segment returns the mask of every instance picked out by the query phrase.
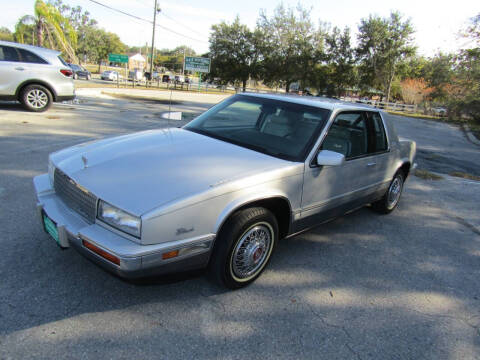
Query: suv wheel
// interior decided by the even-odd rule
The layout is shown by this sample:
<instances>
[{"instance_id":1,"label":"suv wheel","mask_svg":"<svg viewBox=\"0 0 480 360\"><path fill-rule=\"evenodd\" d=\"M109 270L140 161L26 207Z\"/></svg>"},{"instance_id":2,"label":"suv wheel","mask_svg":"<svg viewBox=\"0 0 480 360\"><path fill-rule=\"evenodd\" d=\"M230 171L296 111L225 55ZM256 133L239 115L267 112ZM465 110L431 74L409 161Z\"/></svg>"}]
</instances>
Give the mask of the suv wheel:
<instances>
[{"instance_id":1,"label":"suv wheel","mask_svg":"<svg viewBox=\"0 0 480 360\"><path fill-rule=\"evenodd\" d=\"M254 281L262 272L266 266L276 245L278 237L278 226L276 218L269 210L259 207L249 208L237 212L227 221L220 232L216 241L209 266L209 275L216 282L231 289L235 289L243 287Z\"/></svg>"},{"instance_id":2,"label":"suv wheel","mask_svg":"<svg viewBox=\"0 0 480 360\"><path fill-rule=\"evenodd\" d=\"M53 99L51 92L46 88L43 85L29 85L22 89L19 100L26 109L30 111L38 112L42 112L47 110L51 106Z\"/></svg>"}]
</instances>

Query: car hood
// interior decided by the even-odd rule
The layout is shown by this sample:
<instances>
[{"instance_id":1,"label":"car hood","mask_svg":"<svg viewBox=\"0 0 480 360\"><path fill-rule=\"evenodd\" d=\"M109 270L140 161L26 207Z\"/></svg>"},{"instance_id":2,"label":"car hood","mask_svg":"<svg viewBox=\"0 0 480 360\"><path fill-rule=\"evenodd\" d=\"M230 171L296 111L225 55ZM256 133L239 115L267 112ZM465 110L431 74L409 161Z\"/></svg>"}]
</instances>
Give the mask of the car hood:
<instances>
[{"instance_id":1,"label":"car hood","mask_svg":"<svg viewBox=\"0 0 480 360\"><path fill-rule=\"evenodd\" d=\"M132 134L79 145L52 154L51 159L54 165L83 187L87 189L99 198L138 216L167 203L203 192L218 185L269 170L290 166L291 162L283 160L183 129L163 129Z\"/></svg>"}]
</instances>

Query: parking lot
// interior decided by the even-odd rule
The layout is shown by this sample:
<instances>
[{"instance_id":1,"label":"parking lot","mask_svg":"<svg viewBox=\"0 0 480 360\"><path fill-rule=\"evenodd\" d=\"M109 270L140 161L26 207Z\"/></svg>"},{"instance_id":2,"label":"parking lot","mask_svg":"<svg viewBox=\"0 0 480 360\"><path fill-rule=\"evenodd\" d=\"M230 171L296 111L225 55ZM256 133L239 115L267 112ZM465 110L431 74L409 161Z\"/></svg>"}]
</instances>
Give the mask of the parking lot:
<instances>
[{"instance_id":1,"label":"parking lot","mask_svg":"<svg viewBox=\"0 0 480 360\"><path fill-rule=\"evenodd\" d=\"M448 176L454 170L480 176L480 147L469 142L463 132L456 127L436 122L395 116L399 135L417 141L419 167L442 174L443 179L435 181L410 176L399 206L391 215L382 216L363 208L294 238L280 242L268 268L255 283L239 291L227 291L208 282L201 271L130 282L113 277L72 250L61 251L43 230L37 218L32 178L47 171L47 157L50 152L85 141L137 131L182 125L225 96L153 91L148 93L149 101L141 90L80 89L77 103L55 104L47 113L25 113L19 104L9 103L0 104L0 268L0 359L141 359L145 358L176 359L480 359L480 182ZM183 111L183 120L171 120L164 117L167 111Z\"/></svg>"}]
</instances>

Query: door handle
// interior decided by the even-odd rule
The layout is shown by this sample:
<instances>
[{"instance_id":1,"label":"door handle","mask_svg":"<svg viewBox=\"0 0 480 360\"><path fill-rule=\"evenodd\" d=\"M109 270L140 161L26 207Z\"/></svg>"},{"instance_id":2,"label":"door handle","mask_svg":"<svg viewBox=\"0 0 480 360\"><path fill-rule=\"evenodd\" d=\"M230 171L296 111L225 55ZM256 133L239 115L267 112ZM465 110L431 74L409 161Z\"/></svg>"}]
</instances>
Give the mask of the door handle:
<instances>
[{"instance_id":1,"label":"door handle","mask_svg":"<svg viewBox=\"0 0 480 360\"><path fill-rule=\"evenodd\" d=\"M15 70L21 71L26 70L22 67L16 67Z\"/></svg>"},{"instance_id":2,"label":"door handle","mask_svg":"<svg viewBox=\"0 0 480 360\"><path fill-rule=\"evenodd\" d=\"M376 163L374 162L370 162L372 163L368 163L367 166L367 167L371 167L376 165Z\"/></svg>"}]
</instances>

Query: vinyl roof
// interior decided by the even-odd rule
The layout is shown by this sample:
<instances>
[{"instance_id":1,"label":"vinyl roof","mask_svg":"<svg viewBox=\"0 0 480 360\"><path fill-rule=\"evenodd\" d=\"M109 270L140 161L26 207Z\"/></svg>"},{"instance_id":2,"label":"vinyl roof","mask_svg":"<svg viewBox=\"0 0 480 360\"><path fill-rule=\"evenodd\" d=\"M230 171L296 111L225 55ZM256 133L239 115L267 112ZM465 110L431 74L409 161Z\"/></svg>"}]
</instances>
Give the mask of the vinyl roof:
<instances>
[{"instance_id":1,"label":"vinyl roof","mask_svg":"<svg viewBox=\"0 0 480 360\"><path fill-rule=\"evenodd\" d=\"M352 103L340 100L322 97L308 96L303 96L292 94L284 94L262 93L251 93L247 92L238 94L255 97L266 98L276 100L284 101L316 107L331 110L337 109L354 110L369 110L378 111L378 109L372 107L364 104L356 103Z\"/></svg>"}]
</instances>

